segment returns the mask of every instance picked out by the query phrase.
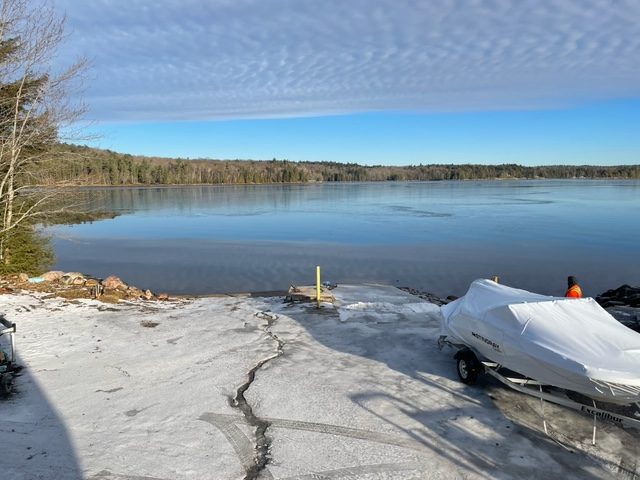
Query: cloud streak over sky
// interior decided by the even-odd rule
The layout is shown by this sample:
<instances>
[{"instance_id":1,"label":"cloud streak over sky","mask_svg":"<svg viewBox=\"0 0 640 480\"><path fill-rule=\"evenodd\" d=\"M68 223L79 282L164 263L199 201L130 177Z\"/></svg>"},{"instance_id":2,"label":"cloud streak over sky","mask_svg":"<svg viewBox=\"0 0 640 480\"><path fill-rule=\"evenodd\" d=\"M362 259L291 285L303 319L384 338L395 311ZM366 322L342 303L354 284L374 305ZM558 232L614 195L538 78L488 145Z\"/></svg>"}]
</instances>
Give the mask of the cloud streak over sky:
<instances>
[{"instance_id":1,"label":"cloud streak over sky","mask_svg":"<svg viewBox=\"0 0 640 480\"><path fill-rule=\"evenodd\" d=\"M67 12L69 41L60 60L65 62L80 54L92 60L92 78L86 97L92 119L107 121L193 120L317 115L378 110L407 110L425 112L552 108L605 99L640 96L640 1L510 0L474 1L432 0L126 0L54 0L55 6Z\"/></svg>"}]
</instances>

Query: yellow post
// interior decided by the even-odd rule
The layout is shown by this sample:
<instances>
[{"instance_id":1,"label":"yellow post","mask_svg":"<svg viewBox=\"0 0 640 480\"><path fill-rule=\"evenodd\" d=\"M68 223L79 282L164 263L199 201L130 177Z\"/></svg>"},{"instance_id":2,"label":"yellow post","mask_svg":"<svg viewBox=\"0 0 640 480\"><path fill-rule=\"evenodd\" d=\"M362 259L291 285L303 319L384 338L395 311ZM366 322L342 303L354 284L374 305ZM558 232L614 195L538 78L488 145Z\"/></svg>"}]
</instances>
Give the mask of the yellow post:
<instances>
[{"instance_id":1,"label":"yellow post","mask_svg":"<svg viewBox=\"0 0 640 480\"><path fill-rule=\"evenodd\" d=\"M317 303L317 308L320 308L321 300L321 295L320 270L320 266L316 266L316 283Z\"/></svg>"}]
</instances>

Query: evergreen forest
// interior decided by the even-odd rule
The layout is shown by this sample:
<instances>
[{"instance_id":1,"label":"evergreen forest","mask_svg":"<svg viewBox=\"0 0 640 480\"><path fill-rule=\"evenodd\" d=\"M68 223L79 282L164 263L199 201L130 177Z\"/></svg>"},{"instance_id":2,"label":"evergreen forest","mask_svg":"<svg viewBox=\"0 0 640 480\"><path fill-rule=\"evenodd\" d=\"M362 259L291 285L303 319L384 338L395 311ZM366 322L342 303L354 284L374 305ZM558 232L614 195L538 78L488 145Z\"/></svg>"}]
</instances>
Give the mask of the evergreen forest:
<instances>
[{"instance_id":1,"label":"evergreen forest","mask_svg":"<svg viewBox=\"0 0 640 480\"><path fill-rule=\"evenodd\" d=\"M524 166L516 164L488 165L470 164L439 164L400 166L368 166L330 162L314 162L279 160L239 160L173 159L137 156L82 146L65 144L59 146L63 158L58 167L50 169L45 184L90 185L111 186L134 185L219 184L247 184L380 181L425 181L491 179L550 179L597 178L640 179L640 165L599 166L583 165Z\"/></svg>"}]
</instances>

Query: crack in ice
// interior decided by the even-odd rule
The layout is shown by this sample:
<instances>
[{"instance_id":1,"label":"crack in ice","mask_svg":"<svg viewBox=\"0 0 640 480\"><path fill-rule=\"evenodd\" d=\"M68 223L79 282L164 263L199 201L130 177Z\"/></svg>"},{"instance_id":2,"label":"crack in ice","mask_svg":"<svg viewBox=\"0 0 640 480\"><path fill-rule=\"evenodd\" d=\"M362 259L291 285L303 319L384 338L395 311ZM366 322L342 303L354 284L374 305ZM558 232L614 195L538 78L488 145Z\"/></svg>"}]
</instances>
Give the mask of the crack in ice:
<instances>
[{"instance_id":1,"label":"crack in ice","mask_svg":"<svg viewBox=\"0 0 640 480\"><path fill-rule=\"evenodd\" d=\"M247 375L247 381L240 386L237 390L234 398L230 399L231 406L240 409L249 424L255 428L255 435L256 439L255 448L255 456L252 464L245 468L246 472L244 480L255 480L264 469L269 462L269 451L271 443L271 439L266 435L267 429L272 425L270 421L261 418L255 414L251 406L246 399L245 394L255 379L256 372L269 362L283 355L284 342L277 337L270 329L279 316L270 312L259 312L255 314L257 318L261 318L267 322L263 329L268 336L277 343L276 353L260 361L253 367L249 371Z\"/></svg>"}]
</instances>

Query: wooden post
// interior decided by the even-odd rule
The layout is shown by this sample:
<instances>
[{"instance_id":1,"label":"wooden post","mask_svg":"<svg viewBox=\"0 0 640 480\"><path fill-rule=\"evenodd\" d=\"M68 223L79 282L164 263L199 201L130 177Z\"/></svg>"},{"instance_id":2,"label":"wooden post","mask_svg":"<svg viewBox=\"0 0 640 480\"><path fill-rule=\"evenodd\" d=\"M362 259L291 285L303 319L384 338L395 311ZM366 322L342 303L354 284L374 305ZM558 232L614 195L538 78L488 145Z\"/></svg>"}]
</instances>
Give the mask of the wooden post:
<instances>
[{"instance_id":1,"label":"wooden post","mask_svg":"<svg viewBox=\"0 0 640 480\"><path fill-rule=\"evenodd\" d=\"M317 302L317 306L318 310L320 308L321 300L321 283L320 266L316 266L316 286Z\"/></svg>"}]
</instances>

